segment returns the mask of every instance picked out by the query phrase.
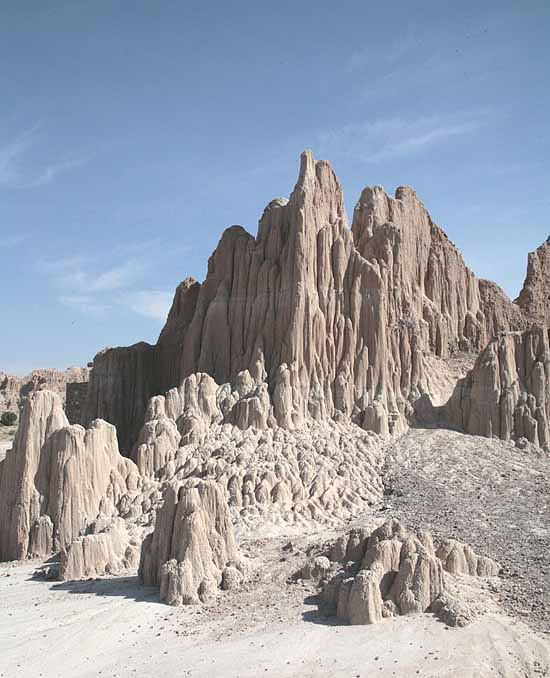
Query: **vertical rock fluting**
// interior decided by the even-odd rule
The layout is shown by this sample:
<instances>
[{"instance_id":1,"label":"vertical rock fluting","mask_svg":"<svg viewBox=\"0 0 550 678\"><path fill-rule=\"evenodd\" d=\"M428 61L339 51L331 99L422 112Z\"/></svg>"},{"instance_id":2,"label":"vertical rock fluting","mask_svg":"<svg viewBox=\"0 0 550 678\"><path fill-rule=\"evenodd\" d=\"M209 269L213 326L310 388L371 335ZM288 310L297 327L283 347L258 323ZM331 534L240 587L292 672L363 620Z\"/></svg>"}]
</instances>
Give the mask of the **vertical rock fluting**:
<instances>
[{"instance_id":1,"label":"vertical rock fluting","mask_svg":"<svg viewBox=\"0 0 550 678\"><path fill-rule=\"evenodd\" d=\"M158 513L154 530L143 542L139 570L140 581L143 585L160 587L160 599L172 605L191 604L206 601L221 586L224 568L237 566L238 553L229 512L227 497L221 485L214 481L194 480L170 484L165 491L164 503Z\"/></svg>"},{"instance_id":2,"label":"vertical rock fluting","mask_svg":"<svg viewBox=\"0 0 550 678\"><path fill-rule=\"evenodd\" d=\"M444 590L443 566L436 557L430 533L413 534L404 529L397 520L392 520L385 523L355 545L355 563L348 561L336 575L325 583L320 598L321 604L326 614L333 614L353 625L377 623L386 617L427 611Z\"/></svg>"},{"instance_id":3,"label":"vertical rock fluting","mask_svg":"<svg viewBox=\"0 0 550 678\"><path fill-rule=\"evenodd\" d=\"M197 372L206 373L219 384L234 383L240 373L247 370L256 382L266 382L277 424L287 429L300 428L308 421L341 415L383 435L402 429L413 413L412 403L426 390L422 358L425 351L444 357L459 349L479 350L496 331L524 329L523 314L496 285L477 280L451 242L434 222L412 189L400 187L392 199L379 187L365 189L355 209L352 230L348 226L342 190L329 162L315 161L310 151L302 155L299 179L289 199L274 199L262 214L256 239L237 225L226 230L209 261L207 277L201 285L189 279L179 287L169 318L156 346L144 345L109 350L96 357L90 383L88 419L100 416L117 425L122 449L128 454L137 439L149 398L181 385L183 379ZM258 379L259 365L266 375Z\"/></svg>"},{"instance_id":4,"label":"vertical rock fluting","mask_svg":"<svg viewBox=\"0 0 550 678\"><path fill-rule=\"evenodd\" d=\"M20 559L27 557L29 550L29 542L31 531L35 523L44 512L44 500L37 488L37 484L42 487L47 484L48 468L46 456L43 452L52 434L68 424L60 399L51 392L43 390L28 399L23 409L19 426L12 449L8 451L6 457L0 464L0 561ZM51 548L52 541L51 526L44 524L44 531L49 532L43 536L44 546Z\"/></svg>"},{"instance_id":5,"label":"vertical rock fluting","mask_svg":"<svg viewBox=\"0 0 550 678\"><path fill-rule=\"evenodd\" d=\"M519 296L515 302L522 310L526 317L533 323L545 326L550 325L550 237L535 251L529 253L526 279Z\"/></svg>"},{"instance_id":6,"label":"vertical rock fluting","mask_svg":"<svg viewBox=\"0 0 550 678\"><path fill-rule=\"evenodd\" d=\"M32 395L25 403L14 445L0 464L0 561L47 555L67 547L73 539L79 536L98 515L116 516L118 503L129 493L137 493L142 481L135 464L119 454L115 427L102 420L95 420L88 430L78 425L69 425L58 395L46 390L41 390Z\"/></svg>"},{"instance_id":7,"label":"vertical rock fluting","mask_svg":"<svg viewBox=\"0 0 550 678\"><path fill-rule=\"evenodd\" d=\"M461 255L442 230L434 222L414 191L408 187L399 187L394 198L389 197L381 187L365 188L355 209L352 229L356 248L368 260L378 264L383 280L384 294L387 300L389 323L411 325L417 328L424 349L444 358L459 349L476 351L483 347L496 331L522 328L521 312L515 307L497 285L477 279L466 265Z\"/></svg>"},{"instance_id":8,"label":"vertical rock fluting","mask_svg":"<svg viewBox=\"0 0 550 678\"><path fill-rule=\"evenodd\" d=\"M524 332L502 333L493 338L479 356L473 368L467 376L458 383L452 396L446 406L446 412L449 422L467 433L489 437L494 436L505 440L525 438L530 442L547 450L550 446L550 333L548 328L534 327Z\"/></svg>"}]
</instances>

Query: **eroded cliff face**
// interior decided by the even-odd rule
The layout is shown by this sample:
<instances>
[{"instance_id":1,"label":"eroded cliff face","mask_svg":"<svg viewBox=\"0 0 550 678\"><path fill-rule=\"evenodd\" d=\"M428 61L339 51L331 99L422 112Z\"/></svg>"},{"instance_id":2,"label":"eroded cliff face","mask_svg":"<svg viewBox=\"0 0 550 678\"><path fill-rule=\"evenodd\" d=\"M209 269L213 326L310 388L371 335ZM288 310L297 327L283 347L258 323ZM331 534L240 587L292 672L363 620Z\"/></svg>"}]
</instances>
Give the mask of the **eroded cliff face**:
<instances>
[{"instance_id":1,"label":"eroded cliff face","mask_svg":"<svg viewBox=\"0 0 550 678\"><path fill-rule=\"evenodd\" d=\"M441 228L434 223L425 207L410 187L399 187L394 198L389 197L380 186L364 190L355 208L352 228L356 249L367 259L380 268L387 309L387 322L406 324L414 327L422 343L423 350L445 358L458 350L477 351L484 347L496 331L523 328L524 322L520 312L496 284L477 279Z\"/></svg>"},{"instance_id":2,"label":"eroded cliff face","mask_svg":"<svg viewBox=\"0 0 550 678\"><path fill-rule=\"evenodd\" d=\"M529 253L528 258L527 275L522 289L515 303L520 307L525 315L531 323L546 326L550 325L550 237L535 251Z\"/></svg>"},{"instance_id":3,"label":"eroded cliff face","mask_svg":"<svg viewBox=\"0 0 550 678\"><path fill-rule=\"evenodd\" d=\"M524 329L525 320L521 310L496 285L476 279L446 235L433 221L412 189L400 187L392 199L379 187L365 188L355 209L352 229L348 225L341 186L327 161L315 161L310 151L303 153L298 181L289 199L274 199L262 214L256 239L236 225L225 231L209 262L207 278L200 284L190 279L180 285L166 324L155 347L144 344L104 351L96 356L91 376L87 415L89 420L100 416L117 425L121 447L128 454L138 436L150 397L180 386L187 376L200 372L211 376L217 384L232 384L247 369L254 382L266 384L275 424L290 430L303 427L308 421L342 417L383 435L402 430L413 417L413 403L428 390L422 357L427 353L445 357L458 350L480 350L496 331Z\"/></svg>"},{"instance_id":4,"label":"eroded cliff face","mask_svg":"<svg viewBox=\"0 0 550 678\"><path fill-rule=\"evenodd\" d=\"M190 321L193 316L200 284L192 278L187 278L178 287L164 327L155 346L142 341L132 346L105 349L96 355L91 372L84 415L84 423L88 423L99 417L115 425L121 450L129 451L144 420L148 402L151 396L163 392L180 383L181 375L180 365L184 341Z\"/></svg>"},{"instance_id":5,"label":"eroded cliff face","mask_svg":"<svg viewBox=\"0 0 550 678\"><path fill-rule=\"evenodd\" d=\"M506 440L518 440L523 439L550 451L550 332L549 328L535 327L524 332L503 333L493 338L480 355L470 373L460 381L446 407L448 420L458 428L468 433L490 437L494 436Z\"/></svg>"}]
</instances>

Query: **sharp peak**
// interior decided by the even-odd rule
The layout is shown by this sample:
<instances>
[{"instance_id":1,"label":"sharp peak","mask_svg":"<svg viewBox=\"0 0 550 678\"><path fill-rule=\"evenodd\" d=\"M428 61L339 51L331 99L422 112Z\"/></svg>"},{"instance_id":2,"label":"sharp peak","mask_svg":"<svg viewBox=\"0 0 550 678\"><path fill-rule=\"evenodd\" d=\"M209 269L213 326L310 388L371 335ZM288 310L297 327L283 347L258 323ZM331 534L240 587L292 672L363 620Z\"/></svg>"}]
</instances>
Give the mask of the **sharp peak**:
<instances>
[{"instance_id":1,"label":"sharp peak","mask_svg":"<svg viewBox=\"0 0 550 678\"><path fill-rule=\"evenodd\" d=\"M334 171L329 161L321 159L317 161L311 149L305 149L300 156L300 170L297 184L301 184L309 177L316 177L316 169L324 166L329 168L336 178Z\"/></svg>"},{"instance_id":2,"label":"sharp peak","mask_svg":"<svg viewBox=\"0 0 550 678\"><path fill-rule=\"evenodd\" d=\"M363 189L362 194L382 195L390 199L401 200L405 200L409 198L419 199L417 192L411 186L405 185L398 186L395 190L393 198L385 189L382 185L377 184L375 185L368 185Z\"/></svg>"}]
</instances>

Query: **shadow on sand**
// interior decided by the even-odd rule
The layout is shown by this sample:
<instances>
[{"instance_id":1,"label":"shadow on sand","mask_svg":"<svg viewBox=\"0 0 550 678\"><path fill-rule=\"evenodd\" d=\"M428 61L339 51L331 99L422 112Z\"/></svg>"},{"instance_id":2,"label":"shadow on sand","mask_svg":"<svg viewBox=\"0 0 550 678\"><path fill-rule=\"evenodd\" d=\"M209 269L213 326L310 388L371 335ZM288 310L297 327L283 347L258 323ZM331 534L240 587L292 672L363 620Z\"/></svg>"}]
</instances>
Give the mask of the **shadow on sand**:
<instances>
[{"instance_id":1,"label":"shadow on sand","mask_svg":"<svg viewBox=\"0 0 550 678\"><path fill-rule=\"evenodd\" d=\"M315 595L310 595L304 599L304 603L310 605L316 605L316 609L306 611L302 613L302 617L303 621L320 625L332 627L335 626L348 626L347 622L341 620L334 616L327 616L319 607L319 596Z\"/></svg>"},{"instance_id":2,"label":"shadow on sand","mask_svg":"<svg viewBox=\"0 0 550 678\"><path fill-rule=\"evenodd\" d=\"M80 595L94 595L104 597L120 597L137 601L138 602L149 602L161 604L159 597L159 590L154 587L147 587L139 585L138 576L128 576L124 577L118 577L95 579L91 579L83 581L71 581L54 583L50 585L50 590L55 591L66 591L73 594Z\"/></svg>"}]
</instances>

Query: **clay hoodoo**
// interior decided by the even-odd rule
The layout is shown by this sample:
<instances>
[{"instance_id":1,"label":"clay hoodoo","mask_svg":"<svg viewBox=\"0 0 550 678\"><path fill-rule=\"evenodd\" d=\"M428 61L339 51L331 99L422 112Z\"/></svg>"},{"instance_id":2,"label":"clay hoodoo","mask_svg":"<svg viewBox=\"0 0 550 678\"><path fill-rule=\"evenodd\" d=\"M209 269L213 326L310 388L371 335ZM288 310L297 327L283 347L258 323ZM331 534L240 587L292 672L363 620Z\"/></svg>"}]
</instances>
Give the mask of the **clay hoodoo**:
<instances>
[{"instance_id":1,"label":"clay hoodoo","mask_svg":"<svg viewBox=\"0 0 550 678\"><path fill-rule=\"evenodd\" d=\"M330 165L304 152L298 181L289 200L274 199L262 214L256 239L236 225L225 231L209 262L207 277L202 285L190 279L180 285L165 327L155 346L144 344L104 351L96 356L91 377L87 413L90 420L100 415L117 425L122 448L127 454L137 439L149 398L179 386L187 376L201 371L220 384L235 382L238 374L247 369L254 380L256 366L262 364L276 424L288 429L303 428L304 422L342 416L383 435L403 429L413 415L412 403L427 389L423 371L423 353L446 356L458 349L479 350L497 330L523 329L523 314L496 286L478 281L410 188L400 188L392 199L378 187L365 189L356 207L351 231L348 226L341 187Z\"/></svg>"},{"instance_id":2,"label":"clay hoodoo","mask_svg":"<svg viewBox=\"0 0 550 678\"><path fill-rule=\"evenodd\" d=\"M146 537L142 547L139 575L141 583L148 586L159 586L161 600L173 605L198 603L208 600L222 584L225 576L232 577L229 569L239 572L243 569L239 557L229 513L226 494L217 482L193 479L182 483L174 483L166 489L164 503L157 516L154 532Z\"/></svg>"},{"instance_id":3,"label":"clay hoodoo","mask_svg":"<svg viewBox=\"0 0 550 678\"><path fill-rule=\"evenodd\" d=\"M494 436L506 440L526 440L545 449L550 449L550 340L549 329L535 328L524 332L504 333L496 336L480 354L471 372L458 383L454 392L446 407L447 416L450 423L467 433L489 437Z\"/></svg>"},{"instance_id":4,"label":"clay hoodoo","mask_svg":"<svg viewBox=\"0 0 550 678\"><path fill-rule=\"evenodd\" d=\"M453 625L461 622L452 619L449 596L445 595L446 588L444 570L454 575L497 576L500 567L490 558L476 555L470 547L455 540L443 540L436 550L431 534L427 532L412 533L405 529L396 519L388 521L370 533L363 529L355 529L338 539L325 556L319 556L302 570L301 576L319 578L321 587L320 606L327 616L333 615L352 624L372 624L388 617L428 611L439 608Z\"/></svg>"},{"instance_id":5,"label":"clay hoodoo","mask_svg":"<svg viewBox=\"0 0 550 678\"><path fill-rule=\"evenodd\" d=\"M119 574L136 568L139 562L141 545L141 535L132 537L129 533L126 521L121 518L115 518L108 521L99 520L93 523L87 530L88 534L78 537L60 551L59 579L63 580L75 580L101 577L107 574Z\"/></svg>"},{"instance_id":6,"label":"clay hoodoo","mask_svg":"<svg viewBox=\"0 0 550 678\"><path fill-rule=\"evenodd\" d=\"M78 425L69 425L58 394L45 390L39 390L26 401L13 447L0 464L0 560L24 559L28 557L45 556L66 547L88 527L100 514L109 517L118 515L119 506L127 505L129 495L138 499L142 479L134 463L119 454L115 428L102 420L94 421L88 430Z\"/></svg>"}]
</instances>

